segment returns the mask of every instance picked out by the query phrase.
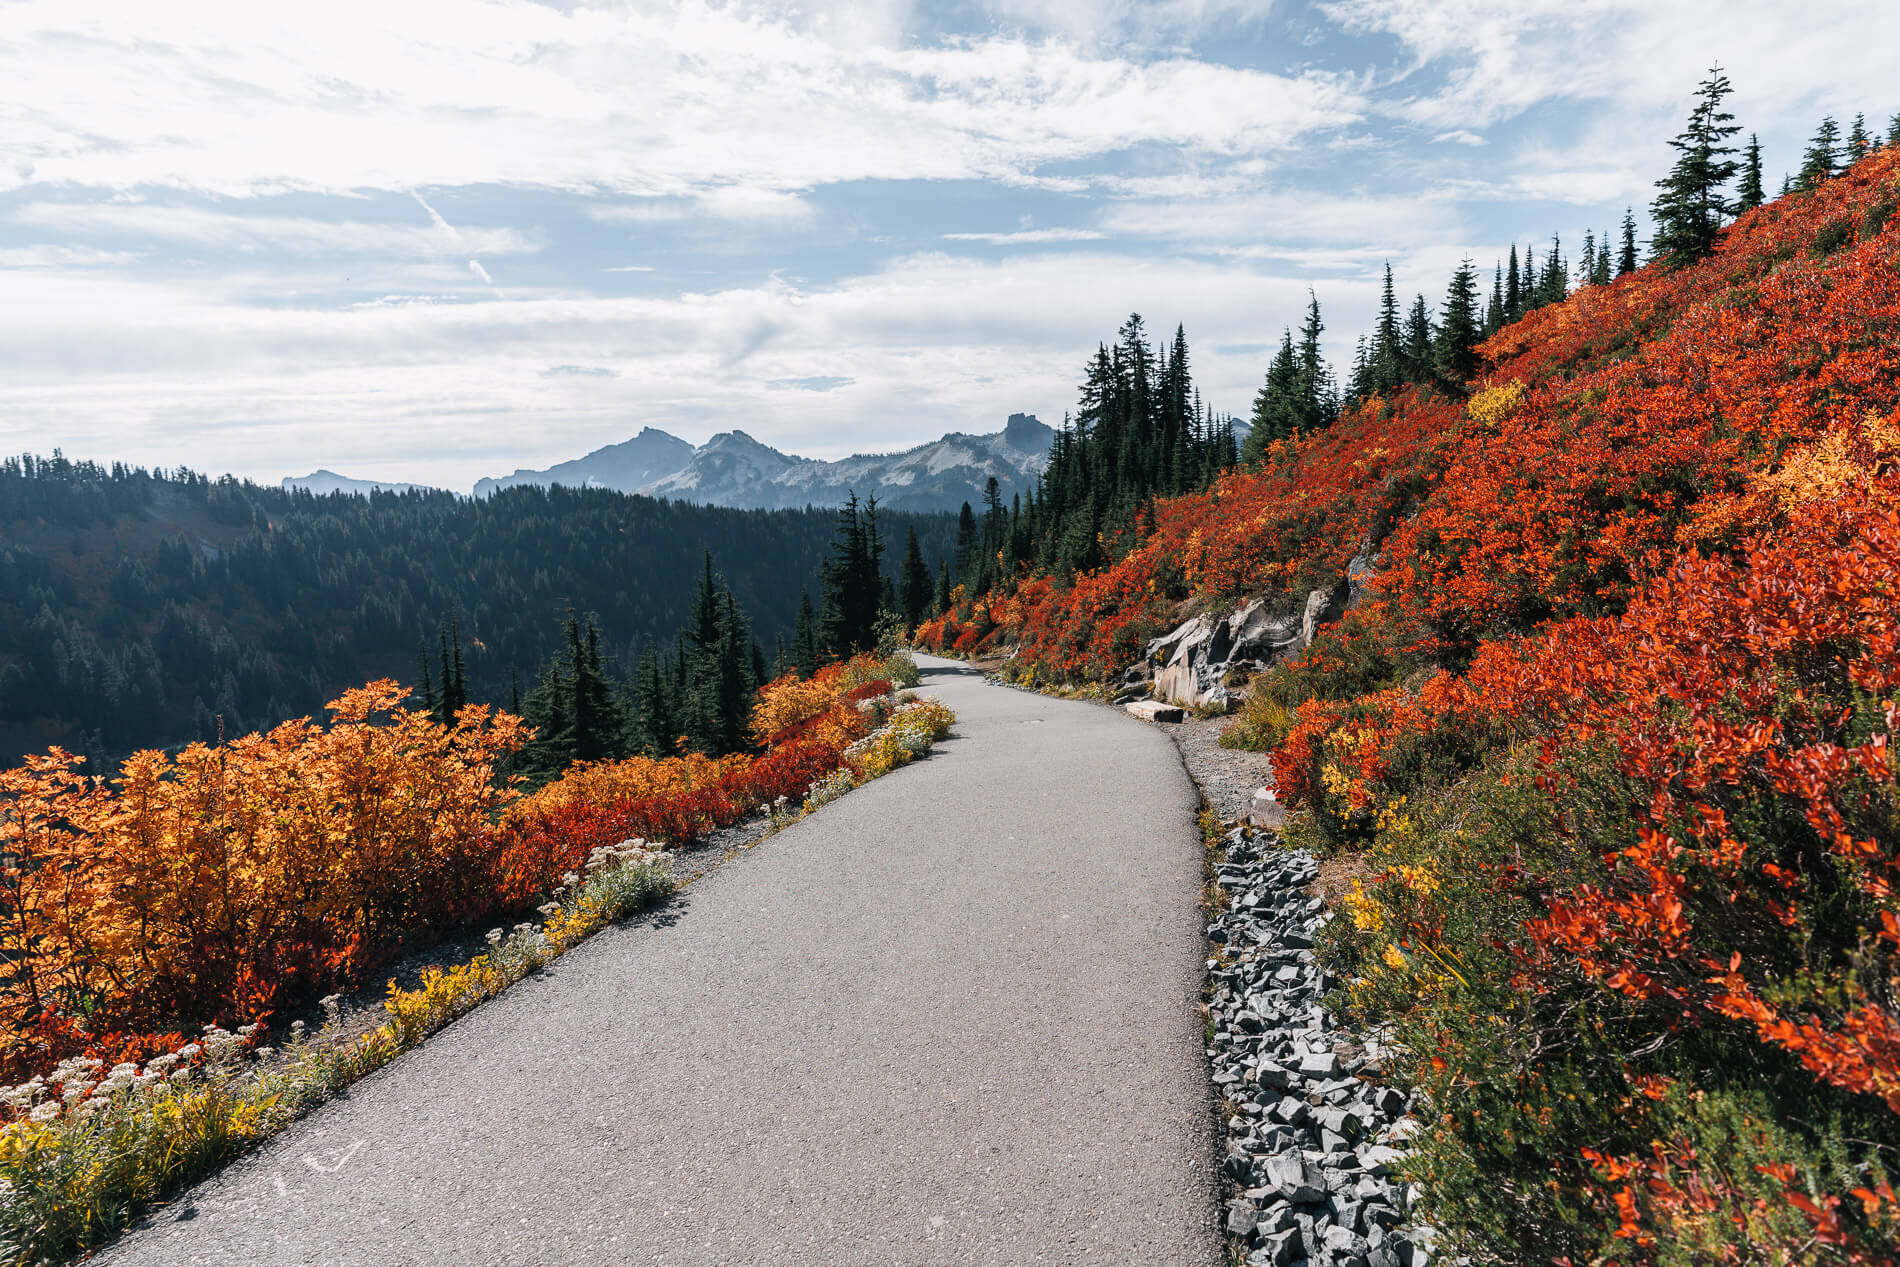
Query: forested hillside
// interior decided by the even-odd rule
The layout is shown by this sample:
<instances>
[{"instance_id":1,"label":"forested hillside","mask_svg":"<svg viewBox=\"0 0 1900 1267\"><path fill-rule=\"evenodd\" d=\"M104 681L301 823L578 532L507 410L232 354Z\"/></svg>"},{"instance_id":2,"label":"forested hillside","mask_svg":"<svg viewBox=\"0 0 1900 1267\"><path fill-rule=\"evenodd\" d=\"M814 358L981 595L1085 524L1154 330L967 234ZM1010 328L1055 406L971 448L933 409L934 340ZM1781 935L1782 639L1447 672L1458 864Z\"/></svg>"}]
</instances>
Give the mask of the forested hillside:
<instances>
[{"instance_id":1,"label":"forested hillside","mask_svg":"<svg viewBox=\"0 0 1900 1267\"><path fill-rule=\"evenodd\" d=\"M508 706L534 686L539 665L565 650L562 623L569 610L596 617L608 673L630 677L643 643L669 654L689 615L708 550L767 656L794 633L803 589L816 598L837 519L834 510L746 511L701 507L596 490L518 488L478 502L439 492L322 497L195 475L77 464L56 458L0 462L0 760L56 744L95 755L255 729L314 712L340 691L383 675L418 682L422 656L437 664L445 621L455 623L469 698ZM880 515L886 539L899 543L913 527L928 563L952 553L954 516Z\"/></svg>"},{"instance_id":2,"label":"forested hillside","mask_svg":"<svg viewBox=\"0 0 1900 1267\"><path fill-rule=\"evenodd\" d=\"M1156 635L1202 612L1216 625L1244 603L1321 619L1317 639L1230 666L1227 683L1246 696L1227 742L1269 750L1295 838L1355 875L1325 951L1348 986L1331 1005L1401 1044L1400 1070L1430 1105L1408 1172L1425 1185L1425 1217L1463 1250L1501 1262L1890 1262L1900 1227L1893 1182L1900 1145L1900 803L1889 742L1900 711L1900 126L1884 147L1858 127L1844 152L1830 120L1783 197L1763 202L1758 151L1735 163L1719 73L1710 77L1657 201L1652 263L1617 277L1596 260L1576 289L1475 341L1464 373L1444 332L1470 316L1471 278L1455 279L1439 319L1432 371L1377 384L1320 426L1262 438L1256 461L1191 495L1155 501L1103 566L1075 575L1026 563L989 586L968 586L919 635L924 645L1011 651L1010 673L1033 683L1101 682L1142 664Z\"/></svg>"}]
</instances>

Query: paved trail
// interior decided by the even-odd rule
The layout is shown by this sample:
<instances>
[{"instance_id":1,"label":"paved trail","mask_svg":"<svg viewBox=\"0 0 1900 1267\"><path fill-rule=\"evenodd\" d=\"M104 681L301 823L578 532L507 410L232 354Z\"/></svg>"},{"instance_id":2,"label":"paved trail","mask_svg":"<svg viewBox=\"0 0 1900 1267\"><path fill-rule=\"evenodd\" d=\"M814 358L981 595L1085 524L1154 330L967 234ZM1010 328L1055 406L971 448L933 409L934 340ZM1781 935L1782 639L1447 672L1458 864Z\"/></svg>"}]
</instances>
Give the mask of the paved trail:
<instances>
[{"instance_id":1,"label":"paved trail","mask_svg":"<svg viewBox=\"0 0 1900 1267\"><path fill-rule=\"evenodd\" d=\"M697 882L660 915L606 931L363 1082L224 1175L202 1185L96 1261L127 1265L668 1264L1181 1264L1210 1267L1221 1261L1214 1227L1213 1132L1195 1006L1202 944L1196 909L1199 871L1191 786L1166 736L1110 711L992 687L952 662L926 661L926 685L960 714L957 736L930 758L863 788Z\"/></svg>"}]
</instances>

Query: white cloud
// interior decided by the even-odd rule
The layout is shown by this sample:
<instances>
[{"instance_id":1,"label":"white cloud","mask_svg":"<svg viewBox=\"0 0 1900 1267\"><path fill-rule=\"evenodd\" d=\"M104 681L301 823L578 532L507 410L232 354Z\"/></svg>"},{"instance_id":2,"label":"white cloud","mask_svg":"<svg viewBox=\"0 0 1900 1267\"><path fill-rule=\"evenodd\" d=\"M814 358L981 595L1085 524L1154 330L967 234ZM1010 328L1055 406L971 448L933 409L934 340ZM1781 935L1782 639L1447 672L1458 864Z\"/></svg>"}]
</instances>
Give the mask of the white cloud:
<instances>
[{"instance_id":1,"label":"white cloud","mask_svg":"<svg viewBox=\"0 0 1900 1267\"><path fill-rule=\"evenodd\" d=\"M1147 314L1158 338L1184 320L1196 347L1277 341L1279 322L1305 302L1306 283L1220 262L1068 252L985 261L927 252L824 288L771 283L669 297L502 297L478 303L389 303L347 309L251 308L187 284L77 273L0 272L0 451L49 448L49 436L72 454L274 477L323 465L465 487L482 474L571 457L652 424L698 440L742 417L760 439L791 450L829 457L988 426L1021 409L1054 421L1073 404L1073 379L1090 350L1133 308ZM1208 357L1199 374L1216 407L1245 409L1260 368L1238 358ZM1327 288L1329 320L1343 332L1374 295L1371 282ZM498 418L492 442L471 431L470 417ZM850 391L782 390L783 384L844 385Z\"/></svg>"},{"instance_id":2,"label":"white cloud","mask_svg":"<svg viewBox=\"0 0 1900 1267\"><path fill-rule=\"evenodd\" d=\"M228 194L284 190L410 189L490 183L679 196L735 187L784 193L857 178L1028 178L1039 165L1155 142L1228 155L1281 146L1355 118L1362 106L1346 78L1314 72L1289 77L1183 58L1148 62L1067 42L1009 35L926 45L894 38L872 43L777 16L690 0L664 5L561 9L509 0L341 0L319 7L210 0L131 6L111 0L15 0L0 63L10 94L35 106L0 123L0 186L39 182L119 189L160 186Z\"/></svg>"},{"instance_id":3,"label":"white cloud","mask_svg":"<svg viewBox=\"0 0 1900 1267\"><path fill-rule=\"evenodd\" d=\"M476 259L471 259L466 262L469 269L482 283L493 286L493 279L484 266Z\"/></svg>"},{"instance_id":4,"label":"white cloud","mask_svg":"<svg viewBox=\"0 0 1900 1267\"><path fill-rule=\"evenodd\" d=\"M348 255L435 258L465 256L470 250L489 255L519 255L540 251L540 244L511 227L452 229L437 216L431 225L320 220L312 218L238 213L141 202L31 202L16 208L11 217L16 223L75 236L173 242L194 247L247 252L271 250L303 255Z\"/></svg>"},{"instance_id":5,"label":"white cloud","mask_svg":"<svg viewBox=\"0 0 1900 1267\"><path fill-rule=\"evenodd\" d=\"M1804 127L1823 109L1881 108L1895 76L1894 48L1900 47L1900 7L1889 0L1811 0L1796 7L1779 0L1466 0L1321 0L1320 8L1349 28L1395 36L1419 67L1445 73L1439 84L1422 77L1413 95L1391 94L1391 109L1430 128L1461 129L1491 125L1547 101L1593 102L1624 117L1680 122L1691 91L1712 60L1722 62L1761 130L1799 119Z\"/></svg>"},{"instance_id":6,"label":"white cloud","mask_svg":"<svg viewBox=\"0 0 1900 1267\"><path fill-rule=\"evenodd\" d=\"M96 248L55 244L36 244L23 247L0 249L0 268L88 268L132 265L141 257L135 252L101 250Z\"/></svg>"},{"instance_id":7,"label":"white cloud","mask_svg":"<svg viewBox=\"0 0 1900 1267\"><path fill-rule=\"evenodd\" d=\"M1100 240L1108 236L1099 230L1068 227L1048 228L989 233L979 232L948 233L940 235L944 240L981 242L993 245L1027 245Z\"/></svg>"}]
</instances>

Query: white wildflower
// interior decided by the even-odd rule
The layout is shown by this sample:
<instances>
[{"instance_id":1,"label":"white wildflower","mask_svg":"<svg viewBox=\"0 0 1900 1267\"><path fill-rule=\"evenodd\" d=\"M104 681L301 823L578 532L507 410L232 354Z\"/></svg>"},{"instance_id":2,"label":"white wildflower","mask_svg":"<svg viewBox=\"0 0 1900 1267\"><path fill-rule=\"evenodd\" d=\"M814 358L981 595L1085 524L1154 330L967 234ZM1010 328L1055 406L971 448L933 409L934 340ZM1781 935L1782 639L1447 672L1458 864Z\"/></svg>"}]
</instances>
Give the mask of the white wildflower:
<instances>
[{"instance_id":1,"label":"white wildflower","mask_svg":"<svg viewBox=\"0 0 1900 1267\"><path fill-rule=\"evenodd\" d=\"M30 1113L31 1120L37 1123L43 1123L48 1122L58 1117L60 1113L60 1106L55 1102L49 1101L38 1106Z\"/></svg>"}]
</instances>

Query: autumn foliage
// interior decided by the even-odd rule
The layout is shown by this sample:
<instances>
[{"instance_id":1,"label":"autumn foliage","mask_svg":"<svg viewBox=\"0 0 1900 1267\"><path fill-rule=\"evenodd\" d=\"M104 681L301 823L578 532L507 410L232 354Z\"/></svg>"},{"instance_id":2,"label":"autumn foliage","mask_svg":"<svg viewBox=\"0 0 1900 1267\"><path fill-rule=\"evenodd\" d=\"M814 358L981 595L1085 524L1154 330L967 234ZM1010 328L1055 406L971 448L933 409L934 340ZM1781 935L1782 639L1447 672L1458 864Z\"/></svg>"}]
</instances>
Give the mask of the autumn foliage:
<instances>
[{"instance_id":1,"label":"autumn foliage","mask_svg":"<svg viewBox=\"0 0 1900 1267\"><path fill-rule=\"evenodd\" d=\"M471 705L448 727L402 704L406 691L387 680L348 692L332 704L327 725L304 719L218 745L193 744L175 756L140 751L108 778L90 777L79 760L58 749L0 774L0 1014L5 1022L4 1075L17 1079L79 1052L113 1061L157 1051L205 1023L261 1020L336 988L359 986L392 957L453 927L499 920L531 906L602 847L639 837L681 846L784 798L795 804L814 783L835 772L878 719L859 702L889 693L881 662L862 657L764 687L758 705L760 754L583 764L528 796L501 770L526 736L518 718Z\"/></svg>"},{"instance_id":2,"label":"autumn foliage","mask_svg":"<svg viewBox=\"0 0 1900 1267\"><path fill-rule=\"evenodd\" d=\"M1676 272L1647 269L1534 312L1485 344L1482 377L1464 398L1419 391L1364 403L1327 433L1273 447L1262 466L1156 508L1149 539L1102 572L957 608L921 635L951 647L968 635L1015 645L1017 672L1038 680L1110 676L1134 658L1188 598L1300 597L1360 572L1355 610L1303 656L1258 678L1236 737L1269 745L1282 798L1303 809L1306 841L1364 852L1372 873L1349 900L1333 950L1357 981L1339 1003L1360 1022L1389 1026L1418 1056L1409 1068L1435 1113L1411 1165L1431 1195L1430 1217L1464 1247L1508 1260L1618 1263L1895 1262L1900 1254L1892 1173L1900 1143L1900 807L1890 743L1900 712L1900 217L1900 150L1887 146L1812 192L1786 196L1741 218L1708 261Z\"/></svg>"}]
</instances>

